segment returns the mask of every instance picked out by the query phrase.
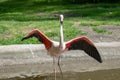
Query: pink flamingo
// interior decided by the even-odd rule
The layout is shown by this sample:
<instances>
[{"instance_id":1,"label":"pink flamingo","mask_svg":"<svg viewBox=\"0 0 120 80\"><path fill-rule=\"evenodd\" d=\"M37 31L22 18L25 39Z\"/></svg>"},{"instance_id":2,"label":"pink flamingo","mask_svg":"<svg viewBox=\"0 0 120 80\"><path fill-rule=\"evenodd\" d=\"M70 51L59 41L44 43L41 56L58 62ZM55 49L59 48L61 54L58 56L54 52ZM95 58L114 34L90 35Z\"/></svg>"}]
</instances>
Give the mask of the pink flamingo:
<instances>
[{"instance_id":1,"label":"pink flamingo","mask_svg":"<svg viewBox=\"0 0 120 80\"><path fill-rule=\"evenodd\" d=\"M60 42L56 42L51 40L39 30L37 29L36 29L32 31L23 38L22 37L22 41L29 38L34 37L36 37L39 41L43 43L47 51L47 53L53 57L54 70L54 74L55 80L56 80L56 67L55 65L56 61L56 57L58 60L58 64L60 71L63 77L62 69L61 71L60 63L59 62L61 53L66 52L64 51L75 50L82 50L90 56L99 62L102 63L102 60L100 55L98 51L95 46L91 40L84 36L76 38L73 39L65 43L64 41L63 34L63 25L62 27L63 23L63 19L64 19L63 15L60 15Z\"/></svg>"}]
</instances>

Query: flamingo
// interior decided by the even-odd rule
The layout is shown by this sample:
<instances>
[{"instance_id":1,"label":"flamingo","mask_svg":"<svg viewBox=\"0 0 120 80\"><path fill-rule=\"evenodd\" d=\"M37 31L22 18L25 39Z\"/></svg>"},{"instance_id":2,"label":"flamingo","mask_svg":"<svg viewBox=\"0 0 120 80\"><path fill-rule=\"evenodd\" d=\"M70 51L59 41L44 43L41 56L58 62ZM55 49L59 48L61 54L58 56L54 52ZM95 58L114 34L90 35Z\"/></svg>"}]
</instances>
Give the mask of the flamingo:
<instances>
[{"instance_id":1,"label":"flamingo","mask_svg":"<svg viewBox=\"0 0 120 80\"><path fill-rule=\"evenodd\" d=\"M35 29L33 30L22 38L22 41L29 38L34 37L36 37L40 42L44 44L45 48L46 49L48 54L53 57L54 73L55 80L56 80L56 64L55 66L56 62L56 59L58 59L58 64L60 71L63 77L62 69L61 71L60 62L59 64L61 53L62 53L66 51L75 50L82 50L86 53L91 57L98 61L98 62L102 63L102 60L100 55L96 47L90 39L85 36L75 38L68 41L69 42L64 42L63 31L63 21L64 17L61 13L60 18L60 34L59 38L60 36L60 41L58 42L51 40L44 34L40 31L41 30Z\"/></svg>"}]
</instances>

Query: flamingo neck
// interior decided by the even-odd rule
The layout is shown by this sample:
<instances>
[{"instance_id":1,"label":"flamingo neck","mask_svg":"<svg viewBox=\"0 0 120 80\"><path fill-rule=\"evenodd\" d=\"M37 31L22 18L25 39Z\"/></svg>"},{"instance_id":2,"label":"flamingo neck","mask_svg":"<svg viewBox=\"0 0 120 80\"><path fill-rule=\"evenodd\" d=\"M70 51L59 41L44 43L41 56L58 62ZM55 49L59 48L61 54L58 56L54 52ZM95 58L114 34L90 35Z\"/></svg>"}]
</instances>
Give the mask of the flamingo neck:
<instances>
[{"instance_id":1,"label":"flamingo neck","mask_svg":"<svg viewBox=\"0 0 120 80\"><path fill-rule=\"evenodd\" d=\"M60 41L59 45L62 50L64 47L64 42L63 29L63 25L62 27L63 22L61 22L60 25Z\"/></svg>"}]
</instances>

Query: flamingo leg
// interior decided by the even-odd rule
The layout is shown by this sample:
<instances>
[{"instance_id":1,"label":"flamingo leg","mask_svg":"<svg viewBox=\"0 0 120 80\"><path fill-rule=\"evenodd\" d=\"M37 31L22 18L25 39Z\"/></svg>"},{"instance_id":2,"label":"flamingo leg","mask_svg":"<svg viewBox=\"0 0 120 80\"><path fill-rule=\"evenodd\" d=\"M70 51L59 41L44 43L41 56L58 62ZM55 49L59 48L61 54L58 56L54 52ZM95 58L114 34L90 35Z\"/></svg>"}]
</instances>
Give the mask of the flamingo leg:
<instances>
[{"instance_id":1,"label":"flamingo leg","mask_svg":"<svg viewBox=\"0 0 120 80\"><path fill-rule=\"evenodd\" d=\"M58 58L58 65L60 72L63 78L62 68L61 70L60 61L60 55Z\"/></svg>"},{"instance_id":2,"label":"flamingo leg","mask_svg":"<svg viewBox=\"0 0 120 80\"><path fill-rule=\"evenodd\" d=\"M54 80L56 80L56 65L55 60L56 62L55 57L53 57L53 61L54 69Z\"/></svg>"}]
</instances>

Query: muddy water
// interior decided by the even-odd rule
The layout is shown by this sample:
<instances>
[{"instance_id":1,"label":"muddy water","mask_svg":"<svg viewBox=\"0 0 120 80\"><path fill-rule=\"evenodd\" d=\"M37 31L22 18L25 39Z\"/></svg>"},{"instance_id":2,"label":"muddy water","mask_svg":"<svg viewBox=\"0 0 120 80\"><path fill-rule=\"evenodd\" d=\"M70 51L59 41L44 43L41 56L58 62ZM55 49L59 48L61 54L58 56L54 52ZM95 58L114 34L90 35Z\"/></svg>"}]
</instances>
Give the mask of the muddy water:
<instances>
[{"instance_id":1,"label":"muddy water","mask_svg":"<svg viewBox=\"0 0 120 80\"><path fill-rule=\"evenodd\" d=\"M108 70L101 70L89 72L68 72L64 73L64 77L62 78L63 77L59 74L57 74L57 80L120 80L120 69L110 69ZM18 77L6 79L0 79L1 80L54 80L54 78L53 74L47 74L44 76L38 76L40 75L36 76L33 76L29 77L25 76L22 78Z\"/></svg>"}]
</instances>

